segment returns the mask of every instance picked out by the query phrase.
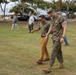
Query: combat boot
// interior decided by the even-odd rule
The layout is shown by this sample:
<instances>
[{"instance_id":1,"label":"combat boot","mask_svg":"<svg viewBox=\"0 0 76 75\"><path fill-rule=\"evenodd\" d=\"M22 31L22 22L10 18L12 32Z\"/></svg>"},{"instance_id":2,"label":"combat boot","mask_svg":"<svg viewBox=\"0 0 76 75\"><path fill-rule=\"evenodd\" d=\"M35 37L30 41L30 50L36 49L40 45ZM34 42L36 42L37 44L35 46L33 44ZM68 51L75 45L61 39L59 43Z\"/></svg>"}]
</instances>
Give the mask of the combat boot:
<instances>
[{"instance_id":1,"label":"combat boot","mask_svg":"<svg viewBox=\"0 0 76 75\"><path fill-rule=\"evenodd\" d=\"M63 63L60 63L59 69L63 69L64 68Z\"/></svg>"}]
</instances>

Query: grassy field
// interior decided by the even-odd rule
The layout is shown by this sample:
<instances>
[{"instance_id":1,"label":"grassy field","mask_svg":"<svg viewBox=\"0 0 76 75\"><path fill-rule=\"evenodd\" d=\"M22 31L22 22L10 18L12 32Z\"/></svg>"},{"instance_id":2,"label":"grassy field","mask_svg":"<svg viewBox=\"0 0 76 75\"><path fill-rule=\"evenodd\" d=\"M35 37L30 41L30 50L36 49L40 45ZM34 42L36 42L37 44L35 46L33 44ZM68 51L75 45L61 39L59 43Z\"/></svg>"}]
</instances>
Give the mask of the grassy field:
<instances>
[{"instance_id":1,"label":"grassy field","mask_svg":"<svg viewBox=\"0 0 76 75\"><path fill-rule=\"evenodd\" d=\"M43 65L37 65L36 62L38 60L40 53L40 32L32 33L34 34L28 33L28 28L27 23L19 23L19 28L18 32L15 28L13 31L10 31L11 25L11 23L7 23L7 22L5 23L0 23L0 75L76 75L76 22L70 22L68 23L67 36L69 42L69 46L64 46L64 42L62 45L63 52L64 62L65 68L60 70L58 70L54 68L53 68L52 73L48 74L45 74L42 70L42 68L47 67L48 67L50 62L48 61L49 62L44 62ZM50 37L48 44L48 47L49 55L51 54L52 46L51 34ZM56 59L54 66L58 66L58 62ZM37 26L37 22L35 25L35 29Z\"/></svg>"}]
</instances>

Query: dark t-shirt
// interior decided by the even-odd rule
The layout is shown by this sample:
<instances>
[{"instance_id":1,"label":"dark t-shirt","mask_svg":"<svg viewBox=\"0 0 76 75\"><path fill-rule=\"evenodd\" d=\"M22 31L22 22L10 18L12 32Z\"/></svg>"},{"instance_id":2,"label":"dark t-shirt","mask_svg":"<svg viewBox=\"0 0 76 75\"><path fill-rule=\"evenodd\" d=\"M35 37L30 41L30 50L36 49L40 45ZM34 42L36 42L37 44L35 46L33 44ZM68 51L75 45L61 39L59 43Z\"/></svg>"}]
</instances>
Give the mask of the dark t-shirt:
<instances>
[{"instance_id":1,"label":"dark t-shirt","mask_svg":"<svg viewBox=\"0 0 76 75\"><path fill-rule=\"evenodd\" d=\"M46 21L44 24L40 23L39 27L41 30L41 36L45 36L49 29L50 25L50 23Z\"/></svg>"}]
</instances>

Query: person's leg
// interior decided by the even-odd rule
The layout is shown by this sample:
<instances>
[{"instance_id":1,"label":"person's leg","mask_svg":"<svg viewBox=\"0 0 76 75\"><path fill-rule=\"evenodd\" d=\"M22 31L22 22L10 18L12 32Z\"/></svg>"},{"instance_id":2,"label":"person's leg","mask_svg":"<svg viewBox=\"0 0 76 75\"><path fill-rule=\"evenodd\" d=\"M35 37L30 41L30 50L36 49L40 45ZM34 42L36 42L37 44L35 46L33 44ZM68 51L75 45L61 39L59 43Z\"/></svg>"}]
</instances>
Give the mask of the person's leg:
<instances>
[{"instance_id":1,"label":"person's leg","mask_svg":"<svg viewBox=\"0 0 76 75\"><path fill-rule=\"evenodd\" d=\"M46 56L44 60L44 61L48 61L50 58L49 59L49 54L46 46L45 49L45 56Z\"/></svg>"},{"instance_id":2,"label":"person's leg","mask_svg":"<svg viewBox=\"0 0 76 75\"><path fill-rule=\"evenodd\" d=\"M13 30L15 24L12 24L11 30Z\"/></svg>"},{"instance_id":3,"label":"person's leg","mask_svg":"<svg viewBox=\"0 0 76 75\"><path fill-rule=\"evenodd\" d=\"M49 55L47 49L47 45L48 39L45 39L45 37L41 37L41 49L40 58L37 63L40 64L42 63L44 56L45 53L46 59L44 59L44 61L48 61L49 59Z\"/></svg>"},{"instance_id":4,"label":"person's leg","mask_svg":"<svg viewBox=\"0 0 76 75\"><path fill-rule=\"evenodd\" d=\"M41 51L40 58L42 61L44 57L44 53L45 49L43 42L44 44L44 38L42 38L41 43Z\"/></svg>"},{"instance_id":5,"label":"person's leg","mask_svg":"<svg viewBox=\"0 0 76 75\"><path fill-rule=\"evenodd\" d=\"M59 44L58 42L60 41L54 41L53 39L53 45L54 43L53 48L51 58L50 63L50 67L48 68L43 69L43 71L45 71L47 73L51 72L52 67L55 61L55 57L57 56Z\"/></svg>"},{"instance_id":6,"label":"person's leg","mask_svg":"<svg viewBox=\"0 0 76 75\"><path fill-rule=\"evenodd\" d=\"M29 32L30 34L31 32L31 25L28 26Z\"/></svg>"},{"instance_id":7,"label":"person's leg","mask_svg":"<svg viewBox=\"0 0 76 75\"><path fill-rule=\"evenodd\" d=\"M48 38L46 39L45 37L44 40L44 48L45 48L44 52L46 57L45 57L44 61L46 61L51 60L49 58L49 54L47 49Z\"/></svg>"},{"instance_id":8,"label":"person's leg","mask_svg":"<svg viewBox=\"0 0 76 75\"><path fill-rule=\"evenodd\" d=\"M18 24L15 24L15 25L18 31Z\"/></svg>"},{"instance_id":9,"label":"person's leg","mask_svg":"<svg viewBox=\"0 0 76 75\"><path fill-rule=\"evenodd\" d=\"M31 26L31 30L33 30L33 28L34 24L32 22Z\"/></svg>"},{"instance_id":10,"label":"person's leg","mask_svg":"<svg viewBox=\"0 0 76 75\"><path fill-rule=\"evenodd\" d=\"M44 55L44 49L45 49L43 45L44 41L44 39L45 38L41 37L41 48L40 57L38 61L37 62L38 64L42 64L42 62Z\"/></svg>"},{"instance_id":11,"label":"person's leg","mask_svg":"<svg viewBox=\"0 0 76 75\"><path fill-rule=\"evenodd\" d=\"M63 59L61 47L61 43L59 41L59 46L57 56L56 56L59 62L60 66L58 67L59 69L63 68Z\"/></svg>"},{"instance_id":12,"label":"person's leg","mask_svg":"<svg viewBox=\"0 0 76 75\"><path fill-rule=\"evenodd\" d=\"M30 33L33 29L33 24L31 24L30 27Z\"/></svg>"},{"instance_id":13,"label":"person's leg","mask_svg":"<svg viewBox=\"0 0 76 75\"><path fill-rule=\"evenodd\" d=\"M58 44L59 41L53 41L53 45L54 43L52 52L51 57L50 64L52 67L55 61L55 57L57 56L59 46L59 42Z\"/></svg>"}]
</instances>

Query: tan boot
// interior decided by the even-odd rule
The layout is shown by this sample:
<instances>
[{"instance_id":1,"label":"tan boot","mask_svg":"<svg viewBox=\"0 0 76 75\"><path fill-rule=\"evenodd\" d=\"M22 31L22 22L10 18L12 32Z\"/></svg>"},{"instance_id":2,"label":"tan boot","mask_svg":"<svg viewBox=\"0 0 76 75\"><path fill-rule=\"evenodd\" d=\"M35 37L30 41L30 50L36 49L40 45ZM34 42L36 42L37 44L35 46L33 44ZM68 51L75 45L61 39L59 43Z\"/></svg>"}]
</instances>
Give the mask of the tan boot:
<instances>
[{"instance_id":1,"label":"tan boot","mask_svg":"<svg viewBox=\"0 0 76 75\"><path fill-rule=\"evenodd\" d=\"M64 68L63 63L60 63L59 69L63 69Z\"/></svg>"},{"instance_id":2,"label":"tan boot","mask_svg":"<svg viewBox=\"0 0 76 75\"><path fill-rule=\"evenodd\" d=\"M47 68L43 68L43 71L47 73L49 73L53 70L52 69L51 67Z\"/></svg>"}]
</instances>

